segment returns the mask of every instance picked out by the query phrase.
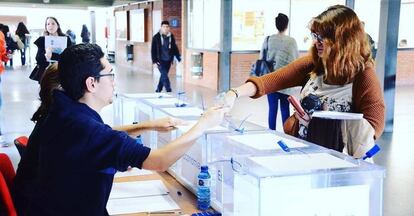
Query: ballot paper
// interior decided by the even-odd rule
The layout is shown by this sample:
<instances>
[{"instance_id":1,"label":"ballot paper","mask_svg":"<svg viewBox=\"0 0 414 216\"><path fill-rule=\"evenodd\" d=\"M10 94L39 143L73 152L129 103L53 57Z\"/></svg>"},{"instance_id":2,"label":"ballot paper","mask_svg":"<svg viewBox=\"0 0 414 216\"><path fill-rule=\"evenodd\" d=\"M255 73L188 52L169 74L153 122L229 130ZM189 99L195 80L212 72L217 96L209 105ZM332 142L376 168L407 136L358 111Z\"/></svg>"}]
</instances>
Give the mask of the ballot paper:
<instances>
[{"instance_id":1,"label":"ballot paper","mask_svg":"<svg viewBox=\"0 0 414 216\"><path fill-rule=\"evenodd\" d=\"M322 169L332 169L343 168L356 167L356 165L352 163L339 158L327 153L311 153L307 154L296 154L284 155L272 156L252 157L248 158L263 167L275 172L295 172L315 170Z\"/></svg>"},{"instance_id":2,"label":"ballot paper","mask_svg":"<svg viewBox=\"0 0 414 216\"><path fill-rule=\"evenodd\" d=\"M275 134L268 133L264 134L262 133L259 133L255 134L234 135L227 137L231 140L258 150L281 150L281 148L278 144L277 142L281 140L290 148L300 148L309 146L305 144L294 140L292 140L278 136Z\"/></svg>"},{"instance_id":3,"label":"ballot paper","mask_svg":"<svg viewBox=\"0 0 414 216\"><path fill-rule=\"evenodd\" d=\"M160 211L168 211L179 210L180 208L169 195L162 195L158 196L153 196L139 197L119 199L110 199L107 204L107 209L109 214L112 215L124 214L137 213L143 212L148 213ZM167 215L169 214L164 214Z\"/></svg>"},{"instance_id":4,"label":"ballot paper","mask_svg":"<svg viewBox=\"0 0 414 216\"><path fill-rule=\"evenodd\" d=\"M179 100L176 98L153 98L151 99L145 99L144 101L150 104L157 106L166 106L170 105L171 106L175 106L177 104L181 105L182 104L187 104L187 103L181 100Z\"/></svg>"},{"instance_id":5,"label":"ballot paper","mask_svg":"<svg viewBox=\"0 0 414 216\"><path fill-rule=\"evenodd\" d=\"M128 170L124 172L118 172L115 174L115 178L121 177L138 176L145 175L149 175L153 174L153 172L148 170L143 169L139 169L134 167L134 168Z\"/></svg>"},{"instance_id":6,"label":"ballot paper","mask_svg":"<svg viewBox=\"0 0 414 216\"><path fill-rule=\"evenodd\" d=\"M124 93L126 94L121 94L124 96L130 98L156 98L163 97L161 98L168 97L172 97L171 95L164 93Z\"/></svg>"},{"instance_id":7,"label":"ballot paper","mask_svg":"<svg viewBox=\"0 0 414 216\"><path fill-rule=\"evenodd\" d=\"M182 132L183 133L184 133L191 129L197 122L198 121L186 121L187 123L186 125L182 125L176 126L178 130ZM210 128L206 130L206 132L215 131L229 131L226 127L220 126L215 126L217 127Z\"/></svg>"},{"instance_id":8,"label":"ballot paper","mask_svg":"<svg viewBox=\"0 0 414 216\"><path fill-rule=\"evenodd\" d=\"M65 48L66 50L67 44L67 37L65 36L45 36L45 49L46 49L50 48L52 51L52 53L56 53L58 54L62 53Z\"/></svg>"},{"instance_id":9,"label":"ballot paper","mask_svg":"<svg viewBox=\"0 0 414 216\"><path fill-rule=\"evenodd\" d=\"M358 120L363 118L363 114L361 113L350 113L346 112L328 111L315 111L312 115L312 117L322 118L326 119L330 119L347 120Z\"/></svg>"},{"instance_id":10,"label":"ballot paper","mask_svg":"<svg viewBox=\"0 0 414 216\"><path fill-rule=\"evenodd\" d=\"M150 180L148 181L141 181L123 182L119 182L113 183L112 189L110 194L109 199L118 199L135 197L152 196L161 195L165 195L169 194L167 189L161 180Z\"/></svg>"},{"instance_id":11,"label":"ballot paper","mask_svg":"<svg viewBox=\"0 0 414 216\"><path fill-rule=\"evenodd\" d=\"M199 117L202 115L203 111L203 110L200 109L195 107L175 107L173 108L163 108L162 110L173 116L177 117L184 116L190 116Z\"/></svg>"}]
</instances>

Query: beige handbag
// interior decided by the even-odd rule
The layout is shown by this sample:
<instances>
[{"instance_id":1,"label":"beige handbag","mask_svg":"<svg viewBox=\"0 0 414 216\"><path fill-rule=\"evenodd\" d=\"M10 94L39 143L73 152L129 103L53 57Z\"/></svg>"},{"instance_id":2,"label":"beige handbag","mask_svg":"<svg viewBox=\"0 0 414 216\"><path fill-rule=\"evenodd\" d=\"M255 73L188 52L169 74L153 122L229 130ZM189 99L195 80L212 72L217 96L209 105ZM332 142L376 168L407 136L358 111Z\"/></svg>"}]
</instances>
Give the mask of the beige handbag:
<instances>
[{"instance_id":1,"label":"beige handbag","mask_svg":"<svg viewBox=\"0 0 414 216\"><path fill-rule=\"evenodd\" d=\"M365 119L361 119L359 120L343 120L341 124L342 138L343 138L344 148L343 152L355 158L363 158L368 151L374 147L375 143L374 137L375 133L374 129L369 122Z\"/></svg>"}]
</instances>

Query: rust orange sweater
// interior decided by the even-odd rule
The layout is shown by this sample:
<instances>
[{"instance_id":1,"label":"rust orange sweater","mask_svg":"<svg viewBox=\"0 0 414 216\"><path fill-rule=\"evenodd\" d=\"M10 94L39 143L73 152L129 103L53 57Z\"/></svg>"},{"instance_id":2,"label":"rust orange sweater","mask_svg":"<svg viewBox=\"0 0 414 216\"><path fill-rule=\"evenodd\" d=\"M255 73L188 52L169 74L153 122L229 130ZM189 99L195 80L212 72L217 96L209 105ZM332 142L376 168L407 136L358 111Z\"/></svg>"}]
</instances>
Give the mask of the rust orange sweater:
<instances>
[{"instance_id":1,"label":"rust orange sweater","mask_svg":"<svg viewBox=\"0 0 414 216\"><path fill-rule=\"evenodd\" d=\"M352 111L358 113L363 113L364 118L368 120L375 130L375 137L378 138L383 132L385 120L385 108L383 96L379 81L376 76L375 69L371 67L367 67L365 70L357 74L353 82L352 97ZM309 74L314 68L313 62L311 56L306 56L296 60L290 64L274 72L261 77L251 77L245 82L251 82L256 86L257 90L256 94L251 98L257 98L263 95L281 90L287 88L297 86L304 86L308 80Z\"/></svg>"}]
</instances>

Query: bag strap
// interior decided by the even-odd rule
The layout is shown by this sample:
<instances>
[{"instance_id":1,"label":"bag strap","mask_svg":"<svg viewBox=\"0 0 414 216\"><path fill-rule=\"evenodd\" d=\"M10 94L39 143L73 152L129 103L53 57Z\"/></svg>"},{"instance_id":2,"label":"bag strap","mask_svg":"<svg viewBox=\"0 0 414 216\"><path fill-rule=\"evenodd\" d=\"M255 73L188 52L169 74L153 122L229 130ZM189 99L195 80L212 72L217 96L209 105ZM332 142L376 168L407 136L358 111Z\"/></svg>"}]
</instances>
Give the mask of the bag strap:
<instances>
[{"instance_id":1,"label":"bag strap","mask_svg":"<svg viewBox=\"0 0 414 216\"><path fill-rule=\"evenodd\" d=\"M267 58L268 45L269 37L271 36L267 36L266 39L266 46L263 51L262 61L263 60L265 60L266 62Z\"/></svg>"}]
</instances>

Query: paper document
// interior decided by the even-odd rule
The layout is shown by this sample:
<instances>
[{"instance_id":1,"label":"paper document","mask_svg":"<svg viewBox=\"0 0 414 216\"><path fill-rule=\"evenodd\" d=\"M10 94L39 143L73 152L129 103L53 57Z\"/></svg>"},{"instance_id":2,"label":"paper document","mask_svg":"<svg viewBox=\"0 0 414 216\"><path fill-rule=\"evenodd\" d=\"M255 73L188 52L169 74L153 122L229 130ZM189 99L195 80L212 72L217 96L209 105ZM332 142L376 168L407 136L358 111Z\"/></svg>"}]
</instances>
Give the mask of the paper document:
<instances>
[{"instance_id":1,"label":"paper document","mask_svg":"<svg viewBox=\"0 0 414 216\"><path fill-rule=\"evenodd\" d=\"M161 195L165 195L169 194L167 189L161 180L151 180L149 181L144 181L122 182L117 182L113 184L109 199L115 199L126 198L137 197L150 196Z\"/></svg>"},{"instance_id":2,"label":"paper document","mask_svg":"<svg viewBox=\"0 0 414 216\"><path fill-rule=\"evenodd\" d=\"M178 107L176 108L163 108L162 110L173 116L179 117L182 116L190 116L199 117L202 115L203 111L203 110L200 109L195 107Z\"/></svg>"},{"instance_id":3,"label":"paper document","mask_svg":"<svg viewBox=\"0 0 414 216\"><path fill-rule=\"evenodd\" d=\"M150 104L158 106L166 106L170 105L171 106L175 106L175 104L187 104L187 103L181 100L179 100L176 98L154 98L152 99L145 99L144 101Z\"/></svg>"},{"instance_id":4,"label":"paper document","mask_svg":"<svg viewBox=\"0 0 414 216\"><path fill-rule=\"evenodd\" d=\"M139 169L134 167L134 168L131 169L124 172L118 172L115 174L115 178L122 177L136 176L149 175L153 174L153 172L148 170L143 169Z\"/></svg>"},{"instance_id":5,"label":"paper document","mask_svg":"<svg viewBox=\"0 0 414 216\"><path fill-rule=\"evenodd\" d=\"M191 129L197 122L198 121L188 121L186 122L189 124L185 125L176 126L178 130L184 133ZM220 126L215 126L217 127L210 128L206 130L206 132L215 131L229 131L226 127Z\"/></svg>"},{"instance_id":6,"label":"paper document","mask_svg":"<svg viewBox=\"0 0 414 216\"><path fill-rule=\"evenodd\" d=\"M45 36L45 49L51 48L53 53L61 54L63 51L67 46L67 37L65 36Z\"/></svg>"},{"instance_id":7,"label":"paper document","mask_svg":"<svg viewBox=\"0 0 414 216\"><path fill-rule=\"evenodd\" d=\"M329 119L348 120L358 120L363 118L363 114L361 113L349 113L345 112L329 111L315 111L312 115L312 117L322 118Z\"/></svg>"},{"instance_id":8,"label":"paper document","mask_svg":"<svg viewBox=\"0 0 414 216\"><path fill-rule=\"evenodd\" d=\"M126 93L121 95L129 98L151 98L168 97L172 97L171 95L164 93Z\"/></svg>"},{"instance_id":9,"label":"paper document","mask_svg":"<svg viewBox=\"0 0 414 216\"><path fill-rule=\"evenodd\" d=\"M315 170L322 169L332 169L343 168L356 167L356 165L327 153L314 153L310 154L298 154L284 155L272 156L254 157L250 157L251 160L260 165L272 171L277 172L294 172Z\"/></svg>"},{"instance_id":10,"label":"paper document","mask_svg":"<svg viewBox=\"0 0 414 216\"><path fill-rule=\"evenodd\" d=\"M107 204L107 209L109 214L111 215L126 214L144 212L148 213L153 212L160 211L179 210L180 208L169 195L163 195L161 196L154 196L140 197L120 199L110 199Z\"/></svg>"},{"instance_id":11,"label":"paper document","mask_svg":"<svg viewBox=\"0 0 414 216\"><path fill-rule=\"evenodd\" d=\"M278 136L275 134L268 133L262 134L264 133L260 133L256 134L253 134L235 135L227 137L231 140L242 144L258 150L281 150L281 149L277 142L282 139L289 148L298 148L307 147L308 145L302 143L294 140L292 140Z\"/></svg>"}]
</instances>

